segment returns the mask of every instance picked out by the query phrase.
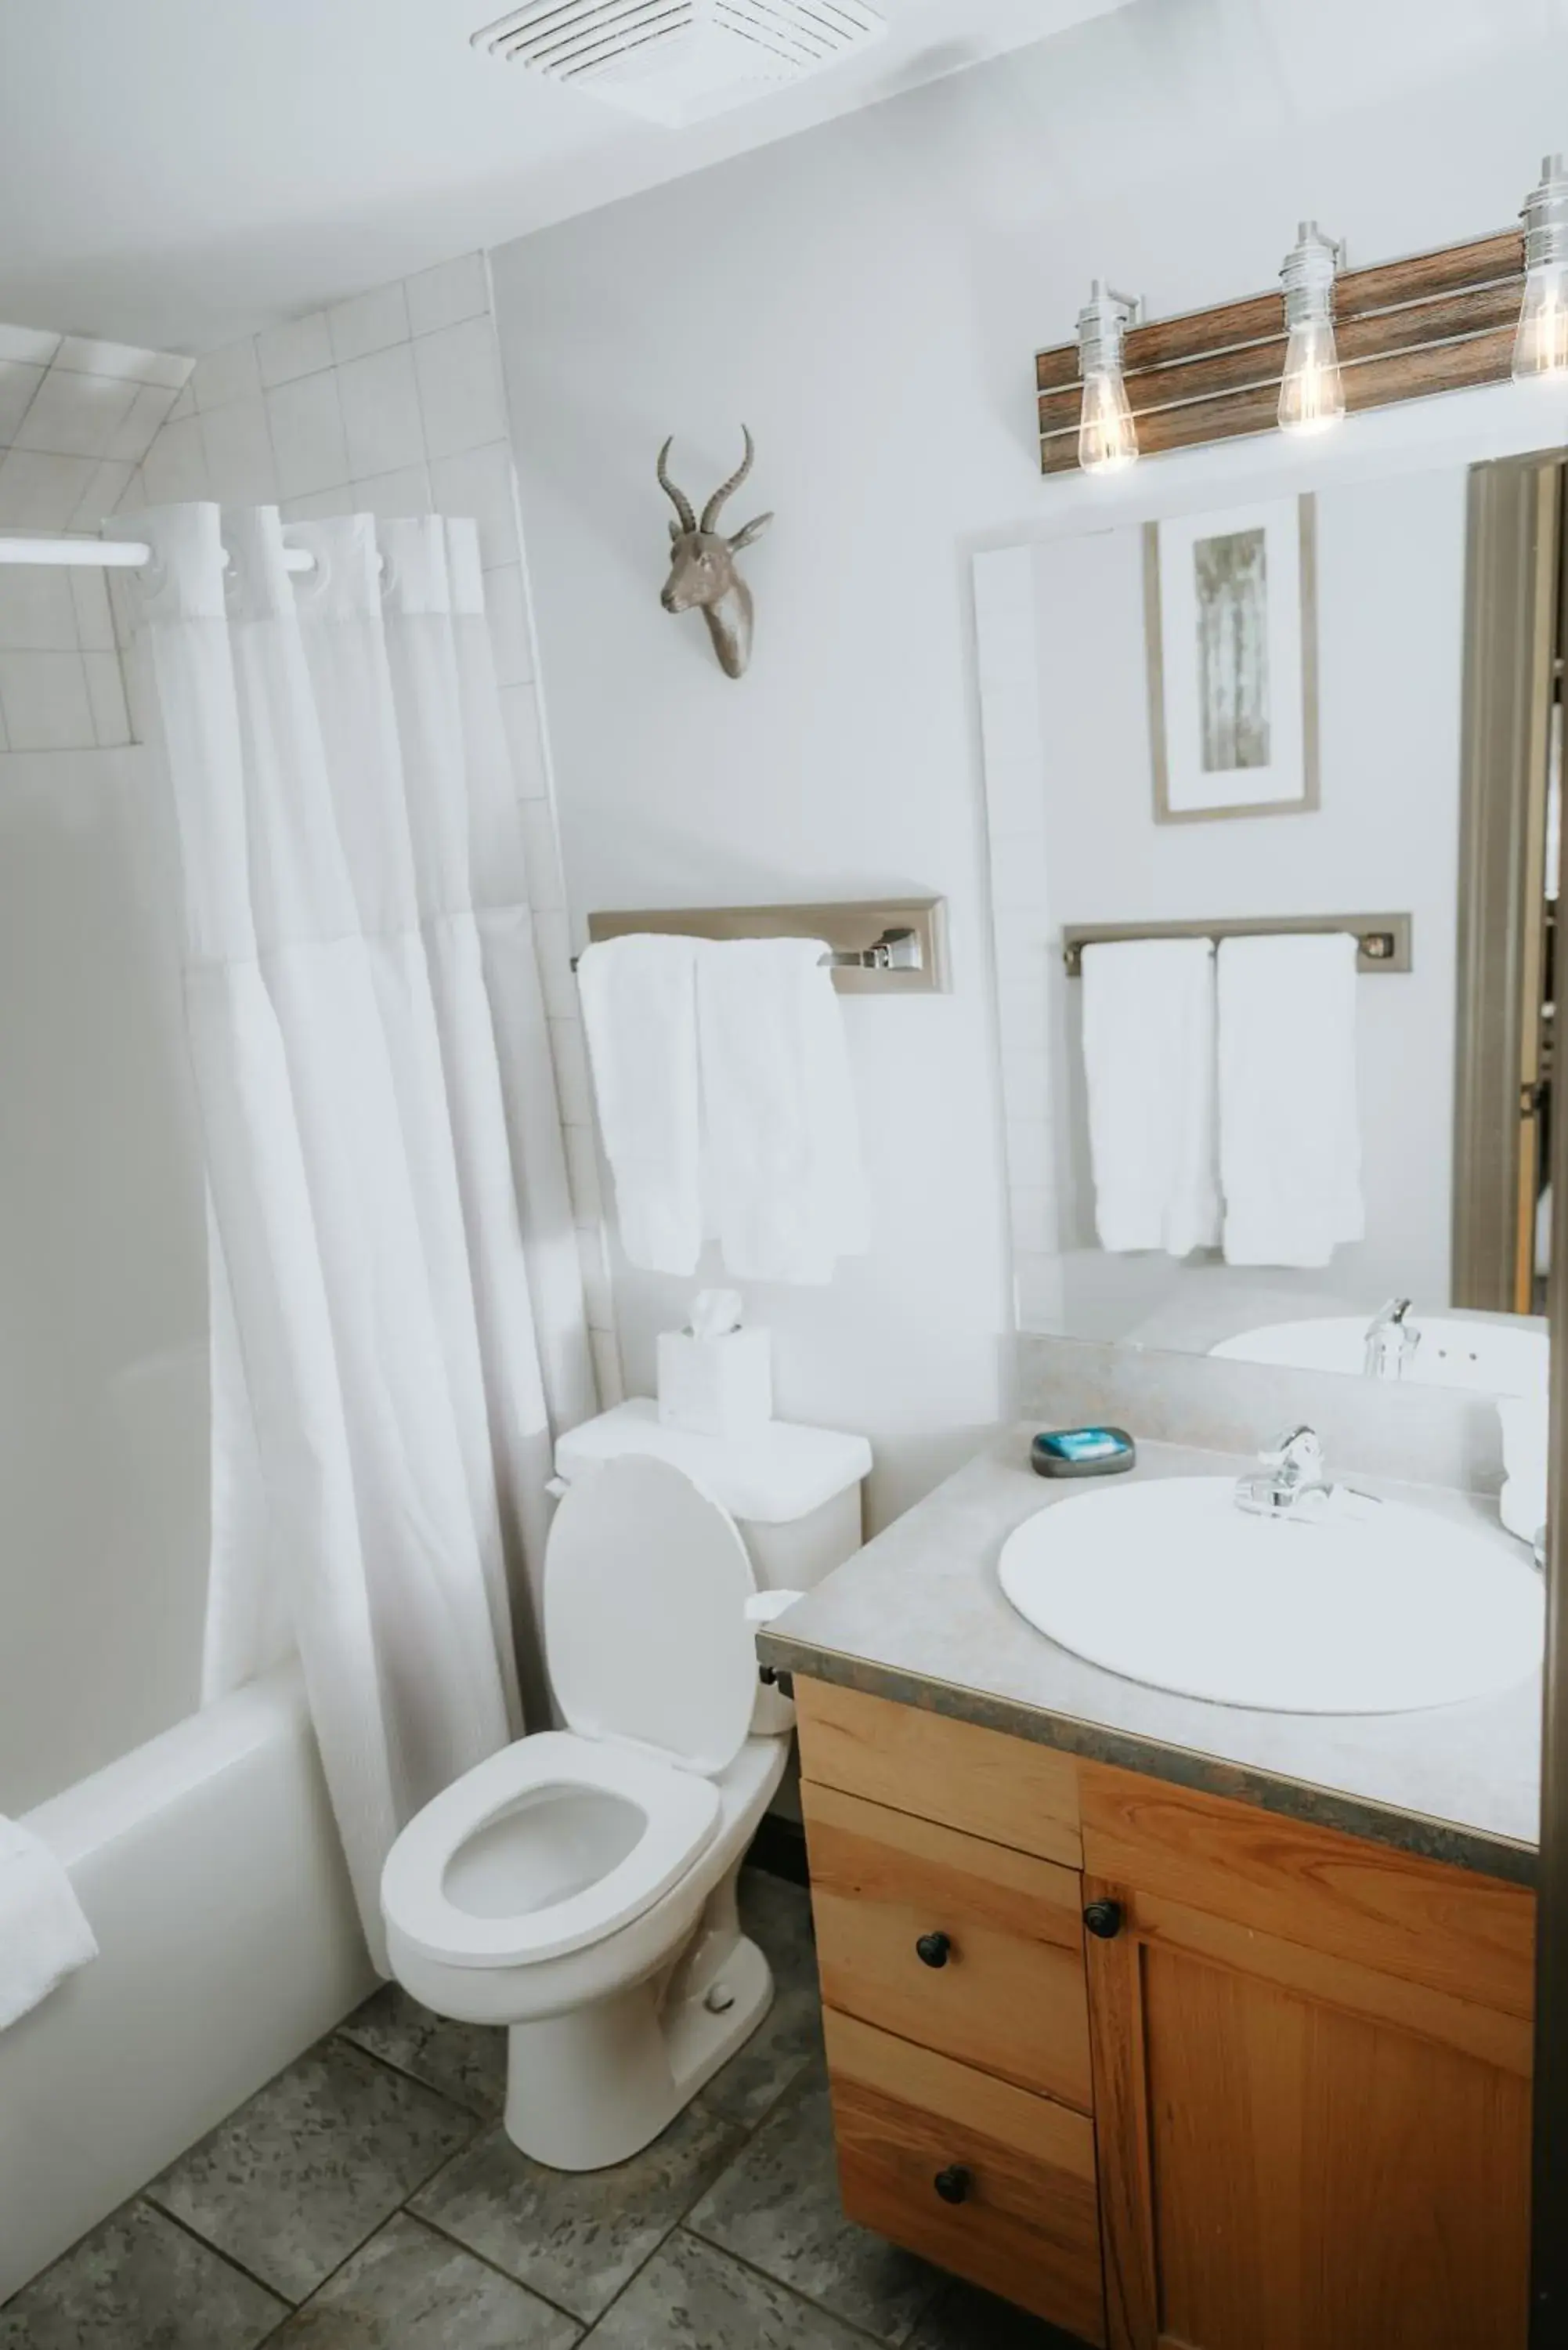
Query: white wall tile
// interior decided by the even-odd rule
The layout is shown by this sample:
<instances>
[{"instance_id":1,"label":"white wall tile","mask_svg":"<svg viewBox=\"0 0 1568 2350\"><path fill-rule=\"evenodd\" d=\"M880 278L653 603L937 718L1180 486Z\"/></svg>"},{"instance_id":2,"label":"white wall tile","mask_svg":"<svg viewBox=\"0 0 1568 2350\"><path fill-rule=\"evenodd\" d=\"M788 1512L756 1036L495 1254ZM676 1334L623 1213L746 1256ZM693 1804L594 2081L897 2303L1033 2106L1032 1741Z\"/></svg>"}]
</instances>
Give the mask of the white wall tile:
<instances>
[{"instance_id":1,"label":"white wall tile","mask_svg":"<svg viewBox=\"0 0 1568 2350\"><path fill-rule=\"evenodd\" d=\"M92 459L11 449L0 460L0 526L47 532L65 530L85 494L95 470Z\"/></svg>"},{"instance_id":2,"label":"white wall tile","mask_svg":"<svg viewBox=\"0 0 1568 2350\"><path fill-rule=\"evenodd\" d=\"M347 483L350 475L336 372L324 372L274 388L265 396L281 496L289 499Z\"/></svg>"},{"instance_id":3,"label":"white wall tile","mask_svg":"<svg viewBox=\"0 0 1568 2350\"><path fill-rule=\"evenodd\" d=\"M327 489L280 501L280 515L286 522L347 515L355 510L356 501L351 485L345 484Z\"/></svg>"},{"instance_id":4,"label":"white wall tile","mask_svg":"<svg viewBox=\"0 0 1568 2350\"><path fill-rule=\"evenodd\" d=\"M259 333L255 338L259 370L263 387L268 388L329 367L334 358L326 313L316 312Z\"/></svg>"},{"instance_id":5,"label":"white wall tile","mask_svg":"<svg viewBox=\"0 0 1568 2350\"><path fill-rule=\"evenodd\" d=\"M248 337L202 355L196 363L190 380L197 410L207 411L259 395L262 387L254 338Z\"/></svg>"},{"instance_id":6,"label":"white wall tile","mask_svg":"<svg viewBox=\"0 0 1568 2350\"><path fill-rule=\"evenodd\" d=\"M195 412L194 392L188 380L176 396L166 421L177 421Z\"/></svg>"},{"instance_id":7,"label":"white wall tile","mask_svg":"<svg viewBox=\"0 0 1568 2350\"><path fill-rule=\"evenodd\" d=\"M327 315L334 359L341 364L387 348L408 338L410 330L402 282L395 281L334 307Z\"/></svg>"},{"instance_id":8,"label":"white wall tile","mask_svg":"<svg viewBox=\"0 0 1568 2350\"><path fill-rule=\"evenodd\" d=\"M591 1125L593 1114L591 1088L580 1017L551 1018L547 1023L562 1121L568 1124Z\"/></svg>"},{"instance_id":9,"label":"white wall tile","mask_svg":"<svg viewBox=\"0 0 1568 2350\"><path fill-rule=\"evenodd\" d=\"M81 655L74 651L0 652L0 705L4 710L10 748L14 751L49 750L93 746L96 737Z\"/></svg>"},{"instance_id":10,"label":"white wall tile","mask_svg":"<svg viewBox=\"0 0 1568 2350\"><path fill-rule=\"evenodd\" d=\"M484 448L431 462L431 481L437 509L446 516L469 515L478 523L483 566L488 569L518 563L521 559L516 515L514 469L509 442L502 441Z\"/></svg>"},{"instance_id":11,"label":"white wall tile","mask_svg":"<svg viewBox=\"0 0 1568 2350\"><path fill-rule=\"evenodd\" d=\"M611 1331L614 1327L612 1295L602 1226L578 1227L577 1243L586 1311L590 1331Z\"/></svg>"},{"instance_id":12,"label":"white wall tile","mask_svg":"<svg viewBox=\"0 0 1568 2350\"><path fill-rule=\"evenodd\" d=\"M511 565L490 570L484 577L485 605L497 680L502 686L529 683L534 676L533 651L524 573L520 565Z\"/></svg>"},{"instance_id":13,"label":"white wall tile","mask_svg":"<svg viewBox=\"0 0 1568 2350\"><path fill-rule=\"evenodd\" d=\"M116 640L109 593L109 574L95 567L81 567L67 573L73 608L77 645L85 651L113 651Z\"/></svg>"},{"instance_id":14,"label":"white wall tile","mask_svg":"<svg viewBox=\"0 0 1568 2350\"><path fill-rule=\"evenodd\" d=\"M78 530L95 530L104 518L119 510L128 486L136 471L135 463L120 460L104 460L95 467L81 502L71 518L71 527Z\"/></svg>"},{"instance_id":15,"label":"white wall tile","mask_svg":"<svg viewBox=\"0 0 1568 2350\"><path fill-rule=\"evenodd\" d=\"M118 427L124 421L135 400L137 386L117 378L87 375L55 366L47 371L16 433L14 446L56 453L99 458L107 455Z\"/></svg>"},{"instance_id":16,"label":"white wall tile","mask_svg":"<svg viewBox=\"0 0 1568 2350\"><path fill-rule=\"evenodd\" d=\"M61 338L57 333L27 328L0 324L0 360L15 360L43 367L48 366L60 347Z\"/></svg>"},{"instance_id":17,"label":"white wall tile","mask_svg":"<svg viewBox=\"0 0 1568 2350\"><path fill-rule=\"evenodd\" d=\"M433 458L459 454L506 438L507 423L494 325L487 313L419 338L412 346L429 454Z\"/></svg>"},{"instance_id":18,"label":"white wall tile","mask_svg":"<svg viewBox=\"0 0 1568 2350\"><path fill-rule=\"evenodd\" d=\"M109 440L105 453L110 459L140 463L162 423L166 422L179 396L169 388L137 384L130 407Z\"/></svg>"},{"instance_id":19,"label":"white wall tile","mask_svg":"<svg viewBox=\"0 0 1568 2350\"><path fill-rule=\"evenodd\" d=\"M566 896L553 810L546 799L535 798L524 801L520 811L524 841L529 903L535 911L566 910Z\"/></svg>"},{"instance_id":20,"label":"white wall tile","mask_svg":"<svg viewBox=\"0 0 1568 2350\"><path fill-rule=\"evenodd\" d=\"M117 651L84 651L82 660L97 742L100 747L115 747L128 743L132 739L119 659Z\"/></svg>"},{"instance_id":21,"label":"white wall tile","mask_svg":"<svg viewBox=\"0 0 1568 2350\"><path fill-rule=\"evenodd\" d=\"M0 649L6 650L72 650L78 646L78 613L71 592L72 573L43 566L0 567Z\"/></svg>"},{"instance_id":22,"label":"white wall tile","mask_svg":"<svg viewBox=\"0 0 1568 2350\"><path fill-rule=\"evenodd\" d=\"M601 1410L611 1410L627 1399L618 1341L615 1332L594 1330L590 1332L590 1342Z\"/></svg>"},{"instance_id":23,"label":"white wall tile","mask_svg":"<svg viewBox=\"0 0 1568 2350\"><path fill-rule=\"evenodd\" d=\"M43 366L23 360L0 358L0 446L9 445L45 376Z\"/></svg>"},{"instance_id":24,"label":"white wall tile","mask_svg":"<svg viewBox=\"0 0 1568 2350\"><path fill-rule=\"evenodd\" d=\"M367 479L422 463L426 453L413 360L407 342L342 365L337 375L351 478Z\"/></svg>"},{"instance_id":25,"label":"white wall tile","mask_svg":"<svg viewBox=\"0 0 1568 2350\"><path fill-rule=\"evenodd\" d=\"M573 1017L580 1011L575 976L571 969L570 920L564 909L541 910L533 917L535 950L547 1014L556 1017Z\"/></svg>"},{"instance_id":26,"label":"white wall tile","mask_svg":"<svg viewBox=\"0 0 1568 2350\"><path fill-rule=\"evenodd\" d=\"M546 797L548 786L536 693L533 685L525 684L499 690L517 796L523 802L543 801Z\"/></svg>"},{"instance_id":27,"label":"white wall tile","mask_svg":"<svg viewBox=\"0 0 1568 2350\"><path fill-rule=\"evenodd\" d=\"M353 511L369 513L383 519L428 515L433 510L428 468L419 463L351 484Z\"/></svg>"},{"instance_id":28,"label":"white wall tile","mask_svg":"<svg viewBox=\"0 0 1568 2350\"><path fill-rule=\"evenodd\" d=\"M193 414L165 425L155 438L141 466L148 502L156 504L208 497L210 491L201 416Z\"/></svg>"},{"instance_id":29,"label":"white wall tile","mask_svg":"<svg viewBox=\"0 0 1568 2350\"><path fill-rule=\"evenodd\" d=\"M603 1204L595 1134L590 1127L568 1125L563 1130L575 1222L579 1226L596 1226L603 1217Z\"/></svg>"},{"instance_id":30,"label":"white wall tile","mask_svg":"<svg viewBox=\"0 0 1568 2350\"><path fill-rule=\"evenodd\" d=\"M202 413L200 420L212 495L238 504L263 504L276 500L277 476L264 400L258 396Z\"/></svg>"},{"instance_id":31,"label":"white wall tile","mask_svg":"<svg viewBox=\"0 0 1568 2350\"><path fill-rule=\"evenodd\" d=\"M76 337L67 337L59 345L55 362L64 368L142 383L178 391L192 374L192 361L180 355Z\"/></svg>"},{"instance_id":32,"label":"white wall tile","mask_svg":"<svg viewBox=\"0 0 1568 2350\"><path fill-rule=\"evenodd\" d=\"M429 333L491 309L488 279L483 253L473 252L418 274L406 280L407 308L411 329L416 336Z\"/></svg>"}]
</instances>

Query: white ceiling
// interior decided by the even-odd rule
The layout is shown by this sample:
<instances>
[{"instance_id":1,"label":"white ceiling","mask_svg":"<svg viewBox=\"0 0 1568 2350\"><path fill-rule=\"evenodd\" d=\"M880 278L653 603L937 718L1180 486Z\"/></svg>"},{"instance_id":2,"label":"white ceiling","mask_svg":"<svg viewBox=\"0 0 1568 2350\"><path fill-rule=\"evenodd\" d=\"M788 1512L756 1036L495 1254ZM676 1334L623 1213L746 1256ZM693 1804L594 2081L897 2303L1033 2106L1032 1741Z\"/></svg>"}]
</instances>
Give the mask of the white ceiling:
<instances>
[{"instance_id":1,"label":"white ceiling","mask_svg":"<svg viewBox=\"0 0 1568 2350\"><path fill-rule=\"evenodd\" d=\"M1119 0L887 0L895 20L889 40L841 68L691 131L659 130L469 48L468 34L500 11L501 0L4 0L0 28L0 318L193 352L478 245L490 245L1107 13Z\"/></svg>"}]
</instances>

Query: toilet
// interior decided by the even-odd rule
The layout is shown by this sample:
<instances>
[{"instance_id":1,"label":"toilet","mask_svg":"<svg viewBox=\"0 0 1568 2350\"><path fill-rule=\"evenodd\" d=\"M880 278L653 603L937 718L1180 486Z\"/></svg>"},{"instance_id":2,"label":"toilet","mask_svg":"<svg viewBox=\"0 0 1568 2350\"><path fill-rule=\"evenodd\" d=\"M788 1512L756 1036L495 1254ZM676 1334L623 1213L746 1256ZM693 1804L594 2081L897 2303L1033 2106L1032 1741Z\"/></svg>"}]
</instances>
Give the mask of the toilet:
<instances>
[{"instance_id":1,"label":"toilet","mask_svg":"<svg viewBox=\"0 0 1568 2350\"><path fill-rule=\"evenodd\" d=\"M556 1449L558 1503L544 1561L545 1658L564 1729L532 1733L483 1761L430 1803L401 1832L387 1859L380 1890L392 1972L417 2001L447 2018L510 2027L505 2130L524 2152L556 2168L588 2171L624 2160L657 2136L765 2018L774 1991L766 1959L740 1929L736 1894L741 1862L784 1771L794 1709L758 1679L753 1629L860 1546L860 1486L872 1462L865 1440L777 1422L732 1441L662 1428L653 1403L638 1399L568 1434Z\"/></svg>"}]
</instances>

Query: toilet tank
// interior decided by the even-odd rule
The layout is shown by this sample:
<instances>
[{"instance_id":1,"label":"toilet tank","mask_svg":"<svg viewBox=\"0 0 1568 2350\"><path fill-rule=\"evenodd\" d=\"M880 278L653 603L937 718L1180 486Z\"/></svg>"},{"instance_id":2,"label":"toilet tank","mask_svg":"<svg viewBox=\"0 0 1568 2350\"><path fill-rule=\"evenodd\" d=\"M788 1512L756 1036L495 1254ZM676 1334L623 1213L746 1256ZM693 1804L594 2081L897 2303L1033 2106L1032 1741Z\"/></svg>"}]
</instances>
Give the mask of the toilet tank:
<instances>
[{"instance_id":1,"label":"toilet tank","mask_svg":"<svg viewBox=\"0 0 1568 2350\"><path fill-rule=\"evenodd\" d=\"M633 1452L666 1460L684 1471L732 1516L748 1548L759 1589L811 1589L862 1545L862 1484L872 1465L871 1447L863 1437L774 1420L739 1439L706 1436L661 1425L654 1400L636 1398L562 1436L556 1448L556 1472L566 1484L600 1462Z\"/></svg>"}]
</instances>

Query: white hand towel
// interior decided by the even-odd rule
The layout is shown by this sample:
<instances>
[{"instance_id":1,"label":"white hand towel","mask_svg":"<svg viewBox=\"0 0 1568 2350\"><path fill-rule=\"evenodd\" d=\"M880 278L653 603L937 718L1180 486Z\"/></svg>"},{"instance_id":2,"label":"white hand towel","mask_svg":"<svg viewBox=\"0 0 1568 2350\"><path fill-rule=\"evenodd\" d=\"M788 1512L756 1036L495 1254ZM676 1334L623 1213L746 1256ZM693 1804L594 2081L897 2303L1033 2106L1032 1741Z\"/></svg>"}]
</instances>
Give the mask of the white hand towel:
<instances>
[{"instance_id":1,"label":"white hand towel","mask_svg":"<svg viewBox=\"0 0 1568 2350\"><path fill-rule=\"evenodd\" d=\"M1348 933L1234 937L1221 941L1218 962L1220 1171L1225 1205L1224 1255L1231 1264L1319 1268L1328 1265L1335 1247L1365 1237L1356 1075L1357 945Z\"/></svg>"},{"instance_id":2,"label":"white hand towel","mask_svg":"<svg viewBox=\"0 0 1568 2350\"><path fill-rule=\"evenodd\" d=\"M1216 1162L1214 1045L1214 951L1210 941L1186 939L1124 941L1086 946L1082 952L1083 1033L1097 1233L1106 1251L1162 1250L1177 1258L1219 1243L1220 1215Z\"/></svg>"},{"instance_id":3,"label":"white hand towel","mask_svg":"<svg viewBox=\"0 0 1568 2350\"><path fill-rule=\"evenodd\" d=\"M695 968L701 941L678 935L638 934L590 946L578 961L579 993L601 1131L614 1181L619 1234L627 1257L634 1265L675 1275L693 1273L703 1245Z\"/></svg>"},{"instance_id":4,"label":"white hand towel","mask_svg":"<svg viewBox=\"0 0 1568 2350\"><path fill-rule=\"evenodd\" d=\"M99 1948L61 1863L38 1837L14 1821L0 1816L0 2030L6 2028L41 2002L66 1976L98 1957Z\"/></svg>"},{"instance_id":5,"label":"white hand towel","mask_svg":"<svg viewBox=\"0 0 1568 2350\"><path fill-rule=\"evenodd\" d=\"M711 1210L728 1272L740 1278L819 1285L831 1280L838 1258L865 1252L868 1244L867 1206L853 1087L841 1008L820 941L791 939L710 943L699 954L697 992Z\"/></svg>"}]
</instances>

